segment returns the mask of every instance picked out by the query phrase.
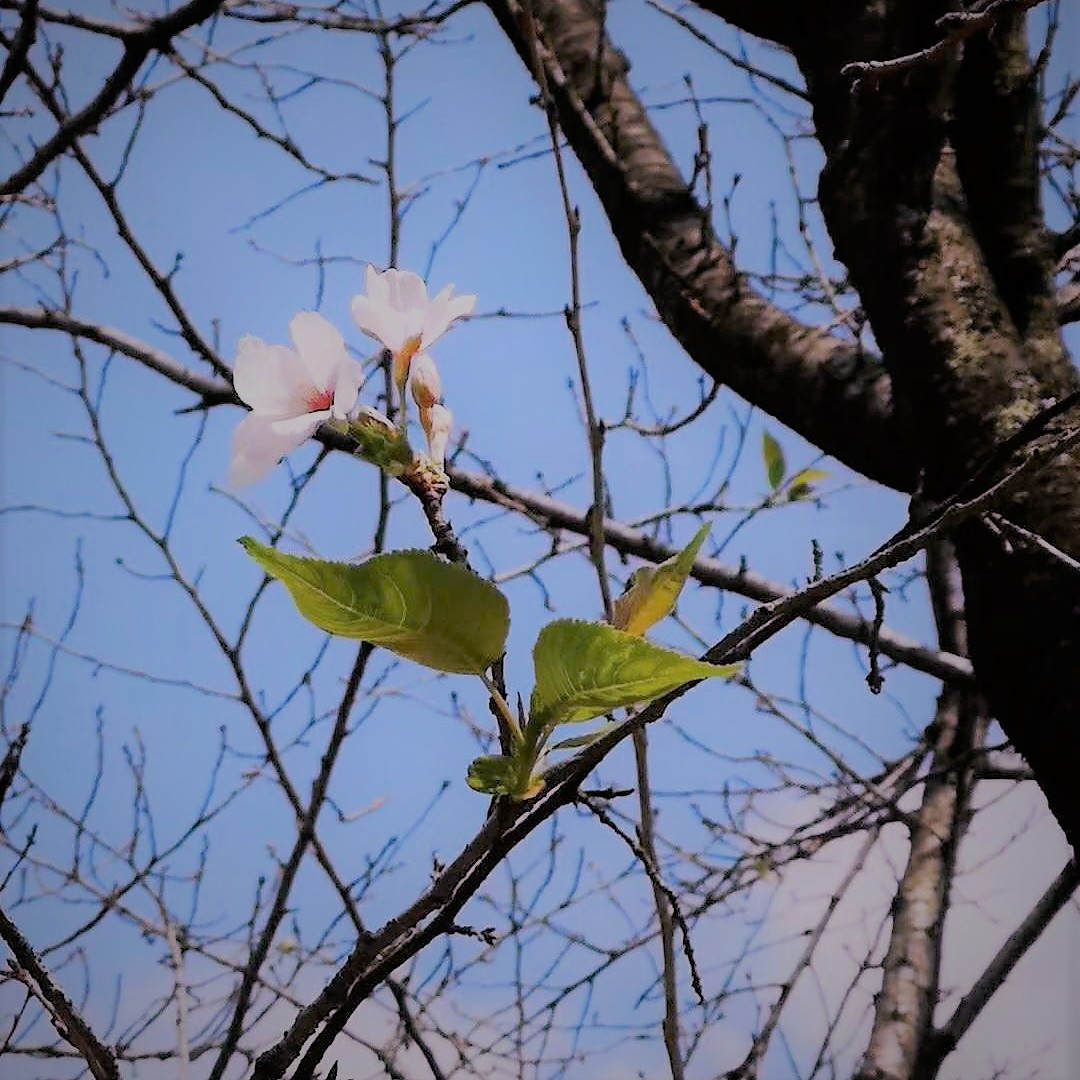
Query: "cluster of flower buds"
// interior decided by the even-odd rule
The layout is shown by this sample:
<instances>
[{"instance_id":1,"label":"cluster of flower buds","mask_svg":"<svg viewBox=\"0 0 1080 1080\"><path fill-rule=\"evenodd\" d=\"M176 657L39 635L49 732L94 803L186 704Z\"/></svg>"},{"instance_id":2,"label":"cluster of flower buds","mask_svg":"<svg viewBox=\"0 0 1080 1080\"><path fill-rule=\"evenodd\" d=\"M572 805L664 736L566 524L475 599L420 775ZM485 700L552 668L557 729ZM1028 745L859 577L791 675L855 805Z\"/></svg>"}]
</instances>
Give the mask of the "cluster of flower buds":
<instances>
[{"instance_id":1,"label":"cluster of flower buds","mask_svg":"<svg viewBox=\"0 0 1080 1080\"><path fill-rule=\"evenodd\" d=\"M367 295L354 297L351 307L353 316L361 330L382 343L392 356L394 382L398 392L401 427L405 426L407 415L406 384L410 387L428 443L428 457L439 470L443 468L453 417L442 401L441 380L433 358L427 350L443 335L455 320L471 313L477 300L474 295L454 296L453 287L449 285L429 300L424 280L412 272L392 269L380 273L369 265L365 278Z\"/></svg>"},{"instance_id":2,"label":"cluster of flower buds","mask_svg":"<svg viewBox=\"0 0 1080 1080\"><path fill-rule=\"evenodd\" d=\"M420 424L426 434L429 459L442 470L444 466L446 449L452 424L452 415L442 402L441 381L433 359L428 353L421 353L414 358L411 365L410 385L413 398L418 408Z\"/></svg>"},{"instance_id":3,"label":"cluster of flower buds","mask_svg":"<svg viewBox=\"0 0 1080 1080\"><path fill-rule=\"evenodd\" d=\"M359 409L355 423L384 429L382 439L396 429L400 443L407 419L406 385L411 386L432 464L443 470L453 417L442 401L441 381L433 359L426 350L447 331L454 321L471 313L477 298L472 295L455 296L450 285L429 300L424 280L412 272L391 269L381 273L369 266L366 271L366 295L355 296L350 307L358 327L389 350L400 412L398 429L374 410L357 404L363 375L360 365L348 356L341 333L316 312L300 312L289 325L295 350L248 336L240 341L234 372L234 387L239 398L251 407L251 412L239 425L234 435L230 479L234 487L254 483L272 469L281 459L308 439L324 421L346 422Z\"/></svg>"}]
</instances>

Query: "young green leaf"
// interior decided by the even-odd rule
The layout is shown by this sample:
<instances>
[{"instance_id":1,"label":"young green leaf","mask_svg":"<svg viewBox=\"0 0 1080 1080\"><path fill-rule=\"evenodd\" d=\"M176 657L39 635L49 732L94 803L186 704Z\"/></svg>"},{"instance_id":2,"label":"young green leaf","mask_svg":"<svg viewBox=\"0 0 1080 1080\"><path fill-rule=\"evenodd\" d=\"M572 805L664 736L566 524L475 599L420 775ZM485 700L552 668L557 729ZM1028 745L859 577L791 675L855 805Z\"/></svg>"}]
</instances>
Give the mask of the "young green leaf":
<instances>
[{"instance_id":1,"label":"young green leaf","mask_svg":"<svg viewBox=\"0 0 1080 1080\"><path fill-rule=\"evenodd\" d=\"M550 747L551 751L571 749L587 746L594 742L616 728L618 724L613 722L602 724L592 731L585 734L561 740Z\"/></svg>"},{"instance_id":2,"label":"young green leaf","mask_svg":"<svg viewBox=\"0 0 1080 1080\"><path fill-rule=\"evenodd\" d=\"M653 625L670 614L685 584L698 553L710 529L708 524L701 526L689 544L681 552L656 566L638 569L630 579L627 590L615 601L612 622L615 627L635 635L642 635Z\"/></svg>"},{"instance_id":3,"label":"young green leaf","mask_svg":"<svg viewBox=\"0 0 1080 1080\"><path fill-rule=\"evenodd\" d=\"M789 481L787 491L788 501L798 501L814 494L814 483L827 478L829 474L824 470L816 468L805 468L796 473Z\"/></svg>"},{"instance_id":4,"label":"young green leaf","mask_svg":"<svg viewBox=\"0 0 1080 1080\"><path fill-rule=\"evenodd\" d=\"M509 795L514 787L514 777L516 770L516 762L510 758L499 756L482 756L475 759L469 766L467 776L467 785L479 792L494 795Z\"/></svg>"},{"instance_id":5,"label":"young green leaf","mask_svg":"<svg viewBox=\"0 0 1080 1080\"><path fill-rule=\"evenodd\" d=\"M604 624L559 619L542 629L534 648L535 684L531 698L529 727L549 730L560 724L586 721L620 707L648 702L688 681L732 674L738 669L737 665L719 666L701 662Z\"/></svg>"},{"instance_id":6,"label":"young green leaf","mask_svg":"<svg viewBox=\"0 0 1080 1080\"><path fill-rule=\"evenodd\" d=\"M520 763L512 758L497 756L482 756L477 758L470 764L467 775L467 784L474 790L488 794L509 796L518 801L533 797L543 789L544 783L542 778L527 773L523 776Z\"/></svg>"},{"instance_id":7,"label":"young green leaf","mask_svg":"<svg viewBox=\"0 0 1080 1080\"><path fill-rule=\"evenodd\" d=\"M445 563L429 552L410 550L379 555L356 565L286 555L245 536L240 542L248 553L268 574L284 582L302 615L320 628L336 635L368 641L436 670L459 673L481 673L503 654L510 621L507 601L495 587L463 567Z\"/></svg>"},{"instance_id":8,"label":"young green leaf","mask_svg":"<svg viewBox=\"0 0 1080 1080\"><path fill-rule=\"evenodd\" d=\"M775 491L782 483L786 470L786 464L782 448L778 442L767 430L763 432L762 452L763 460L769 485Z\"/></svg>"},{"instance_id":9,"label":"young green leaf","mask_svg":"<svg viewBox=\"0 0 1080 1080\"><path fill-rule=\"evenodd\" d=\"M373 409L362 407L355 419L339 423L344 432L354 440L357 446L355 453L362 458L393 475L400 475L413 461L413 451L404 433L380 413Z\"/></svg>"}]
</instances>

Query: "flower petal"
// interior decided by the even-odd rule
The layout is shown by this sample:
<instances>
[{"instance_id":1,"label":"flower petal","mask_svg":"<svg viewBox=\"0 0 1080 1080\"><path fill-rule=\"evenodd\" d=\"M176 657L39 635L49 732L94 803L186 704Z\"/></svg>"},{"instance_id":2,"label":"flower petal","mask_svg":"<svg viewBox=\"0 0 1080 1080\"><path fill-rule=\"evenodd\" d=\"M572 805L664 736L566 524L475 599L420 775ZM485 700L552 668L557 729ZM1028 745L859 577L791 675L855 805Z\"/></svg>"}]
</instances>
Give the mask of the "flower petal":
<instances>
[{"instance_id":1,"label":"flower petal","mask_svg":"<svg viewBox=\"0 0 1080 1080\"><path fill-rule=\"evenodd\" d=\"M332 417L329 409L304 413L303 415L270 419L269 423L274 434L284 439L293 440L289 450L295 449L315 433L320 424Z\"/></svg>"},{"instance_id":2,"label":"flower petal","mask_svg":"<svg viewBox=\"0 0 1080 1080\"><path fill-rule=\"evenodd\" d=\"M384 303L369 296L357 295L351 302L351 312L356 323L363 332L381 342L383 346L393 352L399 351L407 336L403 321L398 313Z\"/></svg>"},{"instance_id":3,"label":"flower petal","mask_svg":"<svg viewBox=\"0 0 1080 1080\"><path fill-rule=\"evenodd\" d=\"M362 366L351 358L347 358L345 363L339 368L333 399L332 414L335 418L344 419L354 409L364 378Z\"/></svg>"},{"instance_id":4,"label":"flower petal","mask_svg":"<svg viewBox=\"0 0 1080 1080\"><path fill-rule=\"evenodd\" d=\"M344 339L338 330L327 320L316 312L304 311L297 314L289 324L290 334L299 352L302 363L309 375L312 386L320 390L329 390L336 384L338 371L347 358Z\"/></svg>"},{"instance_id":5,"label":"flower petal","mask_svg":"<svg viewBox=\"0 0 1080 1080\"><path fill-rule=\"evenodd\" d=\"M351 305L352 315L362 331L378 340L396 356L413 337L417 338L416 346L426 348L444 334L453 321L472 312L476 303L475 295L453 296L453 286L447 286L436 296L429 300L424 280L413 272L391 268L381 273L369 265L365 272L367 295L354 297Z\"/></svg>"},{"instance_id":6,"label":"flower petal","mask_svg":"<svg viewBox=\"0 0 1080 1080\"><path fill-rule=\"evenodd\" d=\"M429 408L441 399L442 393L441 382L437 368L431 356L426 353L421 353L413 358L410 369L410 381L413 397L420 409Z\"/></svg>"},{"instance_id":7,"label":"flower petal","mask_svg":"<svg viewBox=\"0 0 1080 1080\"><path fill-rule=\"evenodd\" d=\"M229 473L229 483L234 488L252 484L260 480L277 465L281 458L301 444L307 436L302 434L299 438L293 433L283 433L274 429L279 421L253 413L245 417L235 430L233 438L233 450Z\"/></svg>"},{"instance_id":8,"label":"flower petal","mask_svg":"<svg viewBox=\"0 0 1080 1080\"><path fill-rule=\"evenodd\" d=\"M412 309L425 309L428 303L427 289L423 279L413 272L390 269L385 272L383 279L389 286L389 298L391 306L400 311L406 311Z\"/></svg>"},{"instance_id":9,"label":"flower petal","mask_svg":"<svg viewBox=\"0 0 1080 1080\"><path fill-rule=\"evenodd\" d=\"M285 415L303 411L305 396L309 388L309 377L299 357L291 350L282 346L266 344L256 337L246 336L239 342L238 353L234 366L233 381L237 395L258 413L266 415Z\"/></svg>"},{"instance_id":10,"label":"flower petal","mask_svg":"<svg viewBox=\"0 0 1080 1080\"><path fill-rule=\"evenodd\" d=\"M453 286L447 286L431 301L425 314L422 330L424 348L429 347L444 334L453 321L472 312L475 306L477 297L471 293L452 298Z\"/></svg>"},{"instance_id":11,"label":"flower petal","mask_svg":"<svg viewBox=\"0 0 1080 1080\"><path fill-rule=\"evenodd\" d=\"M365 287L367 296L377 303L389 304L389 286L383 275L370 263L365 270Z\"/></svg>"}]
</instances>

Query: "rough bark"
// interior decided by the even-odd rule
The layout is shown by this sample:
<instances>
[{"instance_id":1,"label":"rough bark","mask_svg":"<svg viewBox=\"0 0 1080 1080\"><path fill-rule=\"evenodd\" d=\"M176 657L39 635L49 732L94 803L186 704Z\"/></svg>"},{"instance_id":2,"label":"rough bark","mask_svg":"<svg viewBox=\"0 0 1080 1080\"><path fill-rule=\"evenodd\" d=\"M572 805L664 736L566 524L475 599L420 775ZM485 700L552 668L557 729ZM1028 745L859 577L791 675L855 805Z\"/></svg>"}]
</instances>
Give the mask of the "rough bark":
<instances>
[{"instance_id":1,"label":"rough bark","mask_svg":"<svg viewBox=\"0 0 1080 1080\"><path fill-rule=\"evenodd\" d=\"M936 39L944 4L849 4L794 48L810 89L817 129L827 158L820 185L821 205L839 256L848 266L890 370L897 415L917 438L908 439L922 472L924 492L931 500L944 497L993 455L994 448L1045 407L1080 387L1056 325L1052 251L1043 234L1036 169L1037 91L1016 26L1001 29L992 46L974 37L963 52L853 90L841 70L848 61L909 55ZM968 523L954 537L966 591L972 660L994 715L1031 766L1074 849L1080 839L1080 801L1074 795L1080 747L1080 576L1067 563L1032 545L1015 544L981 520ZM998 508L1006 518L1074 557L1080 550L1080 457L1063 454L1030 488L1013 496ZM982 105L1010 127L1001 147L987 150Z\"/></svg>"},{"instance_id":2,"label":"rough bark","mask_svg":"<svg viewBox=\"0 0 1080 1080\"><path fill-rule=\"evenodd\" d=\"M848 266L883 353L887 379L874 359L793 320L745 286L629 85L625 60L605 36L601 12L582 0L534 0L528 16L514 0L487 0L530 71L543 63L559 122L600 196L621 249L675 334L700 366L819 446L876 481L943 499L992 458L996 447L1042 409L1080 386L1063 347L1057 322L1051 246L1044 238L1034 153L1038 127L1037 90L1023 46L1023 20L1002 26L992 43L977 34L925 62L853 85L843 66L853 61L904 57L941 41L944 3L848 0L830 5L764 5L758 18L749 4L707 4L750 31L788 43L803 71L827 162L821 179L820 200L838 257ZM1031 766L1074 849L1080 840L1080 802L1074 795L1080 750L1080 574L1045 548L1017 543L976 520L954 536L966 592L973 662L991 710ZM1080 458L1067 454L999 508L1011 522L1074 557L1080 552ZM1009 125L1000 145L989 148L981 128Z\"/></svg>"}]
</instances>

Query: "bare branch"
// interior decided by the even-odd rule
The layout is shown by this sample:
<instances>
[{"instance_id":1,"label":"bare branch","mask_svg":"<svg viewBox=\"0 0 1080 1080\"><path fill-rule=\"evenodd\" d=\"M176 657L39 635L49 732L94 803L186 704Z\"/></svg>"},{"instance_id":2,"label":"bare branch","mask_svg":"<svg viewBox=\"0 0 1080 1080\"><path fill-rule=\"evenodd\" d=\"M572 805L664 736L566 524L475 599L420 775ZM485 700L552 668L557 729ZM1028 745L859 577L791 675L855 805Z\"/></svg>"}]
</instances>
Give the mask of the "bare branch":
<instances>
[{"instance_id":1,"label":"bare branch","mask_svg":"<svg viewBox=\"0 0 1080 1080\"><path fill-rule=\"evenodd\" d=\"M32 988L46 1006L58 1034L79 1051L96 1080L120 1080L120 1073L114 1055L98 1039L80 1015L70 1000L54 981L32 947L6 913L0 908L0 935L14 956L16 975L32 980Z\"/></svg>"},{"instance_id":2,"label":"bare branch","mask_svg":"<svg viewBox=\"0 0 1080 1080\"><path fill-rule=\"evenodd\" d=\"M0 310L0 322L29 328L52 329L94 342L136 360L173 382L199 395L203 407L225 404L242 404L231 387L219 380L191 371L165 352L120 330L85 321L59 309L6 307ZM223 370L228 369L219 361Z\"/></svg>"},{"instance_id":3,"label":"bare branch","mask_svg":"<svg viewBox=\"0 0 1080 1080\"><path fill-rule=\"evenodd\" d=\"M938 62L951 50L965 39L979 32L993 27L998 20L1022 13L1045 0L981 0L969 10L948 13L937 19L936 24L947 35L932 45L918 51L887 60L853 61L843 67L842 74L857 79L865 78L876 79L900 74L917 66Z\"/></svg>"},{"instance_id":4,"label":"bare branch","mask_svg":"<svg viewBox=\"0 0 1080 1080\"><path fill-rule=\"evenodd\" d=\"M958 849L970 819L969 804L975 781L973 769L989 723L982 701L972 687L949 687L940 696L933 725L933 753L920 807L910 821L910 844L908 860L893 903L890 942L883 964L882 987L875 1000L874 1022L866 1054L858 1076L862 1080L904 1080L917 1074L916 1065L925 1049L938 996L944 929ZM934 541L928 551L928 575L941 645L962 654L967 650L967 635L960 575L953 551L946 541Z\"/></svg>"},{"instance_id":5,"label":"bare branch","mask_svg":"<svg viewBox=\"0 0 1080 1080\"><path fill-rule=\"evenodd\" d=\"M0 103L4 99L25 65L31 47L36 36L36 26L38 14L38 0L26 0L22 9L20 26L9 46L7 55L0 76Z\"/></svg>"},{"instance_id":6,"label":"bare branch","mask_svg":"<svg viewBox=\"0 0 1080 1080\"><path fill-rule=\"evenodd\" d=\"M79 320L62 312L0 307L0 323L55 329L82 336L128 355L200 396L202 405L239 404L235 394L224 382L187 370L170 357L123 332ZM591 524L588 514L551 497L453 466L448 471L452 487L464 495L522 513L545 525L589 537ZM972 675L968 660L926 647L884 626L875 638L881 653L893 660L948 681L968 681ZM691 573L696 580L760 602L770 602L794 596L794 591L744 568L732 568L714 559L698 558ZM656 563L671 558L678 551L641 531L606 517L602 519L604 540L618 552ZM838 636L869 645L873 636L871 623L823 604L804 612L803 619ZM324 444L348 452L352 447L337 433L323 428L318 436Z\"/></svg>"},{"instance_id":7,"label":"bare branch","mask_svg":"<svg viewBox=\"0 0 1080 1080\"><path fill-rule=\"evenodd\" d=\"M20 193L40 176L48 166L65 152L82 136L93 130L105 117L127 88L147 57L154 51L167 48L173 37L213 16L224 0L189 0L188 4L127 34L124 39L123 55L96 95L84 108L61 123L54 135L40 146L26 163L0 183L0 198Z\"/></svg>"},{"instance_id":8,"label":"bare branch","mask_svg":"<svg viewBox=\"0 0 1080 1080\"><path fill-rule=\"evenodd\" d=\"M650 295L665 323L703 370L865 475L899 489L912 490L915 482L892 409L890 384L878 359L857 345L800 323L758 294L737 270L731 252L716 240L711 222L687 185L627 78L627 61L605 34L598 9L584 0L540 0L530 6L543 43L538 52L564 134L590 176L624 255ZM515 0L492 0L489 5L531 72L533 49L522 6Z\"/></svg>"},{"instance_id":9,"label":"bare branch","mask_svg":"<svg viewBox=\"0 0 1080 1080\"><path fill-rule=\"evenodd\" d=\"M1009 937L943 1026L932 1034L925 1056L927 1070L935 1069L958 1043L1011 971L1071 897L1080 883L1080 864L1071 859L1064 867L1020 925Z\"/></svg>"}]
</instances>

